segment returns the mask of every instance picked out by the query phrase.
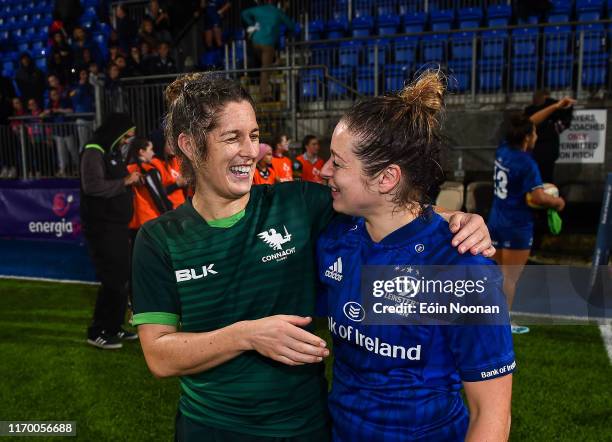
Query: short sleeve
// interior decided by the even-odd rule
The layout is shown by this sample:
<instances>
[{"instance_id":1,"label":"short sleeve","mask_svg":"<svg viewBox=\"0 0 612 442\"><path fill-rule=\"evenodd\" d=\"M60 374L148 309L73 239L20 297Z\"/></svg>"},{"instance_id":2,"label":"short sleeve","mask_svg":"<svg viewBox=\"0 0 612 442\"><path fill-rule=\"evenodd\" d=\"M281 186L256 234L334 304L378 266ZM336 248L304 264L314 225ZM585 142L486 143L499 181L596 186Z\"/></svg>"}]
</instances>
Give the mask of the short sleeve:
<instances>
[{"instance_id":1,"label":"short sleeve","mask_svg":"<svg viewBox=\"0 0 612 442\"><path fill-rule=\"evenodd\" d=\"M530 158L526 163L524 167L524 177L522 181L523 185L522 193L524 194L530 192L539 187L543 187L543 184L539 169L536 162Z\"/></svg>"},{"instance_id":2,"label":"short sleeve","mask_svg":"<svg viewBox=\"0 0 612 442\"><path fill-rule=\"evenodd\" d=\"M333 202L329 187L319 184L307 182L301 182L302 192L311 217L313 228L313 233L317 236L321 233L333 218L335 214L333 210Z\"/></svg>"},{"instance_id":3,"label":"short sleeve","mask_svg":"<svg viewBox=\"0 0 612 442\"><path fill-rule=\"evenodd\" d=\"M511 331L509 323L499 326L500 320L494 325L456 325L442 326L443 331L462 381L471 382L484 381L512 373L515 369L516 364ZM481 279L488 279L486 296L488 300L488 304L501 306L502 315L508 316L505 307L505 297L503 293L503 279L497 266L479 264L469 267L468 279L475 281Z\"/></svg>"},{"instance_id":4,"label":"short sleeve","mask_svg":"<svg viewBox=\"0 0 612 442\"><path fill-rule=\"evenodd\" d=\"M180 304L172 265L167 252L154 240L144 226L139 232L136 238L133 254L132 274L134 314L133 325L152 324L170 325L178 327L180 320Z\"/></svg>"}]
</instances>

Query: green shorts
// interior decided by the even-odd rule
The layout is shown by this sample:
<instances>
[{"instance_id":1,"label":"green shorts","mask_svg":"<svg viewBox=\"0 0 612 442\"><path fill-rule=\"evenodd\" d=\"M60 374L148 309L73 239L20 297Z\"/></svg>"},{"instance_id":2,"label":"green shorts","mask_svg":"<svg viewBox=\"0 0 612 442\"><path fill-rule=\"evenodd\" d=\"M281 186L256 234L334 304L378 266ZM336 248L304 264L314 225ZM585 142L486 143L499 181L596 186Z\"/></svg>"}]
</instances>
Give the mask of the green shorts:
<instances>
[{"instance_id":1,"label":"green shorts","mask_svg":"<svg viewBox=\"0 0 612 442\"><path fill-rule=\"evenodd\" d=\"M251 435L212 427L193 421L180 413L179 410L176 417L175 442L327 442L331 441L331 434L329 422L320 428L310 433L292 437L275 437Z\"/></svg>"}]
</instances>

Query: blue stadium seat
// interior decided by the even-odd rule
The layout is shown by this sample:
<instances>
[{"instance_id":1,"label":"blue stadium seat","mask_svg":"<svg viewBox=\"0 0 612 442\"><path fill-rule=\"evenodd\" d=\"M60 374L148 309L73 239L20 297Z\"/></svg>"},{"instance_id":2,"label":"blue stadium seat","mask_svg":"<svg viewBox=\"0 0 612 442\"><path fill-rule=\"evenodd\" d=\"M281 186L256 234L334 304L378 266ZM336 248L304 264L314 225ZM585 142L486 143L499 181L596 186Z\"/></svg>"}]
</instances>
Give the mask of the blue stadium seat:
<instances>
[{"instance_id":1,"label":"blue stadium seat","mask_svg":"<svg viewBox=\"0 0 612 442\"><path fill-rule=\"evenodd\" d=\"M208 69L216 67L222 65L221 55L221 51L211 50L205 50L201 55L199 59L199 66L203 68ZM237 49L236 53L236 57L238 60L238 55L239 51Z\"/></svg>"},{"instance_id":2,"label":"blue stadium seat","mask_svg":"<svg viewBox=\"0 0 612 442\"><path fill-rule=\"evenodd\" d=\"M46 42L41 40L37 40L33 42L31 46L33 51L42 49L46 46Z\"/></svg>"},{"instance_id":3,"label":"blue stadium seat","mask_svg":"<svg viewBox=\"0 0 612 442\"><path fill-rule=\"evenodd\" d=\"M399 16L390 14L388 15L382 15L378 17L377 21L378 35L393 35L397 33L401 20Z\"/></svg>"},{"instance_id":4,"label":"blue stadium seat","mask_svg":"<svg viewBox=\"0 0 612 442\"><path fill-rule=\"evenodd\" d=\"M35 64L41 71L46 72L47 70L46 58L42 57L40 57L35 59Z\"/></svg>"},{"instance_id":5,"label":"blue stadium seat","mask_svg":"<svg viewBox=\"0 0 612 442\"><path fill-rule=\"evenodd\" d=\"M580 33L584 32L583 48L585 53L589 54L592 53L601 53L605 52L605 29L603 24L592 23L594 24L578 25L576 29L576 35L577 43L579 43Z\"/></svg>"},{"instance_id":6,"label":"blue stadium seat","mask_svg":"<svg viewBox=\"0 0 612 442\"><path fill-rule=\"evenodd\" d=\"M512 79L512 90L516 92L521 91L532 91L536 87L538 66L538 59L534 56L529 57L517 57L513 58L511 71Z\"/></svg>"},{"instance_id":7,"label":"blue stadium seat","mask_svg":"<svg viewBox=\"0 0 612 442\"><path fill-rule=\"evenodd\" d=\"M348 20L344 17L338 17L332 19L328 21L326 26L327 32L327 39L336 39L343 38L348 27Z\"/></svg>"},{"instance_id":8,"label":"blue stadium seat","mask_svg":"<svg viewBox=\"0 0 612 442\"><path fill-rule=\"evenodd\" d=\"M582 81L582 85L586 87L600 87L608 83L606 81L608 65L608 56L605 54L592 54L588 56L585 56L583 60Z\"/></svg>"},{"instance_id":9,"label":"blue stadium seat","mask_svg":"<svg viewBox=\"0 0 612 442\"><path fill-rule=\"evenodd\" d=\"M353 19L351 23L351 33L353 37L365 37L370 35L372 30L374 27L374 20L372 16L366 15L361 15Z\"/></svg>"},{"instance_id":10,"label":"blue stadium seat","mask_svg":"<svg viewBox=\"0 0 612 442\"><path fill-rule=\"evenodd\" d=\"M446 9L442 10L435 10L430 13L431 26L433 31L445 31L451 29L454 19L454 10L450 9Z\"/></svg>"},{"instance_id":11,"label":"blue stadium seat","mask_svg":"<svg viewBox=\"0 0 612 442\"><path fill-rule=\"evenodd\" d=\"M503 30L490 30L482 33L482 45L481 49L482 53L482 58L492 59L495 58L505 58L507 51L506 49L508 37L507 31Z\"/></svg>"},{"instance_id":12,"label":"blue stadium seat","mask_svg":"<svg viewBox=\"0 0 612 442\"><path fill-rule=\"evenodd\" d=\"M573 64L573 55L551 55L546 57L545 56L544 67L545 72L544 79L544 86L550 89L563 89L570 88L572 84Z\"/></svg>"},{"instance_id":13,"label":"blue stadium seat","mask_svg":"<svg viewBox=\"0 0 612 442\"><path fill-rule=\"evenodd\" d=\"M17 50L20 52L25 52L29 51L29 44L27 41L21 40L17 43Z\"/></svg>"},{"instance_id":14,"label":"blue stadium seat","mask_svg":"<svg viewBox=\"0 0 612 442\"><path fill-rule=\"evenodd\" d=\"M375 11L378 16L393 15L397 15L397 0L379 0L375 2Z\"/></svg>"},{"instance_id":15,"label":"blue stadium seat","mask_svg":"<svg viewBox=\"0 0 612 442\"><path fill-rule=\"evenodd\" d=\"M567 54L570 48L571 36L571 26L564 26L558 25L556 26L546 27L544 30L544 51L546 55L563 54Z\"/></svg>"},{"instance_id":16,"label":"blue stadium seat","mask_svg":"<svg viewBox=\"0 0 612 442\"><path fill-rule=\"evenodd\" d=\"M535 56L538 51L538 44L539 28L519 28L513 30L511 34L511 38L512 52L513 56Z\"/></svg>"},{"instance_id":17,"label":"blue stadium seat","mask_svg":"<svg viewBox=\"0 0 612 442\"><path fill-rule=\"evenodd\" d=\"M601 16L600 12L590 11L588 12L583 12L578 14L578 21L583 22L587 22L596 21L600 20Z\"/></svg>"},{"instance_id":18,"label":"blue stadium seat","mask_svg":"<svg viewBox=\"0 0 612 442\"><path fill-rule=\"evenodd\" d=\"M483 15L482 8L480 7L470 7L459 9L458 13L459 29L469 29L476 28L480 27Z\"/></svg>"},{"instance_id":19,"label":"blue stadium seat","mask_svg":"<svg viewBox=\"0 0 612 442\"><path fill-rule=\"evenodd\" d=\"M301 70L299 73L300 95L304 98L310 98L314 99L319 98L320 93L319 93L322 89L321 85L323 84L324 78L323 69L309 69L307 70Z\"/></svg>"},{"instance_id":20,"label":"blue stadium seat","mask_svg":"<svg viewBox=\"0 0 612 442\"><path fill-rule=\"evenodd\" d=\"M373 0L354 0L353 2L354 16L355 18L363 16L371 16L372 12Z\"/></svg>"},{"instance_id":21,"label":"blue stadium seat","mask_svg":"<svg viewBox=\"0 0 612 442\"><path fill-rule=\"evenodd\" d=\"M389 53L390 43L388 40L382 39L368 41L366 45L366 62L370 65L374 65L376 61L376 51L378 51L378 66L386 64L387 60L387 54Z\"/></svg>"},{"instance_id":22,"label":"blue stadium seat","mask_svg":"<svg viewBox=\"0 0 612 442\"><path fill-rule=\"evenodd\" d=\"M374 66L363 66L358 68L357 67L356 87L357 91L361 94L370 96L374 95L375 91L375 85Z\"/></svg>"},{"instance_id":23,"label":"blue stadium seat","mask_svg":"<svg viewBox=\"0 0 612 442\"><path fill-rule=\"evenodd\" d=\"M93 19L97 17L97 13L94 6L90 6L86 8L82 16L90 19Z\"/></svg>"},{"instance_id":24,"label":"blue stadium seat","mask_svg":"<svg viewBox=\"0 0 612 442\"><path fill-rule=\"evenodd\" d=\"M550 23L565 23L570 21L570 19L569 14L552 14L547 17L547 22Z\"/></svg>"},{"instance_id":25,"label":"blue stadium seat","mask_svg":"<svg viewBox=\"0 0 612 442\"><path fill-rule=\"evenodd\" d=\"M441 63L446 61L446 48L447 42L446 35L442 34L425 35L421 41L422 53L422 62L430 62Z\"/></svg>"},{"instance_id":26,"label":"blue stadium seat","mask_svg":"<svg viewBox=\"0 0 612 442\"><path fill-rule=\"evenodd\" d=\"M99 24L98 22L98 30L102 32L108 37L110 34L112 30L112 29L109 24L108 24L104 22L100 22Z\"/></svg>"},{"instance_id":27,"label":"blue stadium seat","mask_svg":"<svg viewBox=\"0 0 612 442\"><path fill-rule=\"evenodd\" d=\"M563 14L570 15L573 4L573 0L552 0L552 8L551 15Z\"/></svg>"},{"instance_id":28,"label":"blue stadium seat","mask_svg":"<svg viewBox=\"0 0 612 442\"><path fill-rule=\"evenodd\" d=\"M7 59L2 62L2 66L3 70L9 70L14 71L15 69L15 65L13 61L14 60Z\"/></svg>"},{"instance_id":29,"label":"blue stadium seat","mask_svg":"<svg viewBox=\"0 0 612 442\"><path fill-rule=\"evenodd\" d=\"M501 92L503 81L503 74L505 70L504 64L498 59L482 59L478 65L479 73L479 91L485 93L496 93Z\"/></svg>"},{"instance_id":30,"label":"blue stadium seat","mask_svg":"<svg viewBox=\"0 0 612 442\"><path fill-rule=\"evenodd\" d=\"M452 60L459 60L472 59L473 54L474 40L475 32L463 32L456 34L452 34L450 41L451 56Z\"/></svg>"},{"instance_id":31,"label":"blue stadium seat","mask_svg":"<svg viewBox=\"0 0 612 442\"><path fill-rule=\"evenodd\" d=\"M340 43L339 52L339 66L349 66L354 67L360 65L360 54L362 47L362 43L355 41L349 41Z\"/></svg>"},{"instance_id":32,"label":"blue stadium seat","mask_svg":"<svg viewBox=\"0 0 612 442\"><path fill-rule=\"evenodd\" d=\"M419 43L419 37L404 37L398 38L393 41L395 63L399 64L408 65L413 65L416 61L416 56Z\"/></svg>"},{"instance_id":33,"label":"blue stadium seat","mask_svg":"<svg viewBox=\"0 0 612 442\"><path fill-rule=\"evenodd\" d=\"M336 79L350 87L354 86L353 85L353 78L354 76L352 67L338 67L330 70L330 76ZM333 81L329 81L328 84L327 89L330 96L335 98L347 95L349 91L346 87Z\"/></svg>"},{"instance_id":34,"label":"blue stadium seat","mask_svg":"<svg viewBox=\"0 0 612 442\"><path fill-rule=\"evenodd\" d=\"M403 32L408 33L418 33L423 32L427 21L427 14L424 12L414 12L412 13L408 13L402 16L403 28Z\"/></svg>"},{"instance_id":35,"label":"blue stadium seat","mask_svg":"<svg viewBox=\"0 0 612 442\"><path fill-rule=\"evenodd\" d=\"M465 92L471 88L471 79L472 71L471 73L472 65L471 60L452 60L448 62L449 79L448 82L448 87L451 92Z\"/></svg>"},{"instance_id":36,"label":"blue stadium seat","mask_svg":"<svg viewBox=\"0 0 612 442\"><path fill-rule=\"evenodd\" d=\"M601 14L604 8L604 0L576 0L575 4L576 12L578 15L582 13L589 12L595 12Z\"/></svg>"},{"instance_id":37,"label":"blue stadium seat","mask_svg":"<svg viewBox=\"0 0 612 442\"><path fill-rule=\"evenodd\" d=\"M325 23L321 20L313 20L308 23L308 41L320 40L323 39L323 35L325 28Z\"/></svg>"},{"instance_id":38,"label":"blue stadium seat","mask_svg":"<svg viewBox=\"0 0 612 442\"><path fill-rule=\"evenodd\" d=\"M409 74L412 70L412 66L403 65L399 64L388 64L384 66L383 76L384 74L384 91L386 92L397 91L402 89L407 78Z\"/></svg>"},{"instance_id":39,"label":"blue stadium seat","mask_svg":"<svg viewBox=\"0 0 612 442\"><path fill-rule=\"evenodd\" d=\"M322 44L315 44L311 46L311 60L312 64L318 65L333 66L333 55L334 45Z\"/></svg>"},{"instance_id":40,"label":"blue stadium seat","mask_svg":"<svg viewBox=\"0 0 612 442\"><path fill-rule=\"evenodd\" d=\"M83 7L84 6L86 7L91 6L96 7L98 4L98 0L82 0Z\"/></svg>"}]
</instances>

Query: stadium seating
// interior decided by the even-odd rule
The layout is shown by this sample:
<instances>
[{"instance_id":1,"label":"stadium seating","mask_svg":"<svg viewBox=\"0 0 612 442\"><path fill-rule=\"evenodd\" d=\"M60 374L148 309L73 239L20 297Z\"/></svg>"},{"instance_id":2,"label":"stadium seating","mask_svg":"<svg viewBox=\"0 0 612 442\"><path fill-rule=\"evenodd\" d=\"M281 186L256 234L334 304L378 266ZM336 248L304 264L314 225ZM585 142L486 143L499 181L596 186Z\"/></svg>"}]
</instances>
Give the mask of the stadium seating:
<instances>
[{"instance_id":1,"label":"stadium seating","mask_svg":"<svg viewBox=\"0 0 612 442\"><path fill-rule=\"evenodd\" d=\"M446 35L442 34L429 34L424 36L421 41L422 53L421 61L425 63L430 62L446 62L446 48L447 42Z\"/></svg>"},{"instance_id":2,"label":"stadium seating","mask_svg":"<svg viewBox=\"0 0 612 442\"><path fill-rule=\"evenodd\" d=\"M387 64L384 68L384 91L388 92L400 90L404 87L404 83L412 70L412 66L403 65L399 64Z\"/></svg>"},{"instance_id":3,"label":"stadium seating","mask_svg":"<svg viewBox=\"0 0 612 442\"><path fill-rule=\"evenodd\" d=\"M512 59L512 91L531 91L535 89L537 82L537 75L538 59L535 57L517 57Z\"/></svg>"},{"instance_id":4,"label":"stadium seating","mask_svg":"<svg viewBox=\"0 0 612 442\"><path fill-rule=\"evenodd\" d=\"M360 64L360 54L362 46L361 42L355 41L349 41L340 43L339 51L339 66L345 66L355 67Z\"/></svg>"},{"instance_id":5,"label":"stadium seating","mask_svg":"<svg viewBox=\"0 0 612 442\"><path fill-rule=\"evenodd\" d=\"M459 29L468 29L481 27L480 26L483 15L482 8L476 7L470 7L466 8L461 8L458 12Z\"/></svg>"},{"instance_id":6,"label":"stadium seating","mask_svg":"<svg viewBox=\"0 0 612 442\"><path fill-rule=\"evenodd\" d=\"M508 25L512 14L512 10L511 6L506 4L507 5L492 5L488 7L487 12L487 23L488 27L504 27Z\"/></svg>"},{"instance_id":7,"label":"stadium seating","mask_svg":"<svg viewBox=\"0 0 612 442\"><path fill-rule=\"evenodd\" d=\"M322 69L310 69L306 70L301 70L299 74L299 78L300 92L301 97L307 99L316 99L320 97L320 85L322 85L324 81L324 74Z\"/></svg>"},{"instance_id":8,"label":"stadium seating","mask_svg":"<svg viewBox=\"0 0 612 442\"><path fill-rule=\"evenodd\" d=\"M338 67L330 70L330 75L334 78L345 84L351 88L353 84L354 74L354 69L351 67ZM328 94L333 98L345 97L349 94L349 90L341 84L334 81L328 81Z\"/></svg>"},{"instance_id":9,"label":"stadium seating","mask_svg":"<svg viewBox=\"0 0 612 442\"><path fill-rule=\"evenodd\" d=\"M380 39L367 41L366 50L366 63L370 65L379 64L377 65L382 65L386 64L387 60L387 54L389 53L390 45L389 40Z\"/></svg>"},{"instance_id":10,"label":"stadium seating","mask_svg":"<svg viewBox=\"0 0 612 442\"><path fill-rule=\"evenodd\" d=\"M573 74L573 55L550 55L545 57L544 68L545 74L544 79L546 87L550 89L566 89L571 87Z\"/></svg>"},{"instance_id":11,"label":"stadium seating","mask_svg":"<svg viewBox=\"0 0 612 442\"><path fill-rule=\"evenodd\" d=\"M382 36L387 35L392 35L397 33L400 25L400 18L398 15L390 14L388 15L380 15L377 20L378 35Z\"/></svg>"},{"instance_id":12,"label":"stadium seating","mask_svg":"<svg viewBox=\"0 0 612 442\"><path fill-rule=\"evenodd\" d=\"M395 62L401 64L410 65L416 62L417 56L417 51L419 44L419 37L409 37L402 37L398 38L393 41L395 57Z\"/></svg>"},{"instance_id":13,"label":"stadium seating","mask_svg":"<svg viewBox=\"0 0 612 442\"><path fill-rule=\"evenodd\" d=\"M374 27L374 20L372 16L366 15L361 15L353 19L351 23L351 33L353 37L365 37L370 35Z\"/></svg>"},{"instance_id":14,"label":"stadium seating","mask_svg":"<svg viewBox=\"0 0 612 442\"><path fill-rule=\"evenodd\" d=\"M457 34L453 34L450 40L451 56L452 60L463 60L467 59L471 60L473 55L474 39L475 33L471 32L464 32Z\"/></svg>"},{"instance_id":15,"label":"stadium seating","mask_svg":"<svg viewBox=\"0 0 612 442\"><path fill-rule=\"evenodd\" d=\"M606 82L606 70L609 62L607 54L591 54L585 56L583 60L582 80L582 85L588 88L605 86Z\"/></svg>"},{"instance_id":16,"label":"stadium seating","mask_svg":"<svg viewBox=\"0 0 612 442\"><path fill-rule=\"evenodd\" d=\"M374 95L375 91L375 74L373 66L362 66L357 68L356 87L357 91L361 94L370 96Z\"/></svg>"},{"instance_id":17,"label":"stadium seating","mask_svg":"<svg viewBox=\"0 0 612 442\"><path fill-rule=\"evenodd\" d=\"M424 31L427 20L427 14L423 12L411 12L413 13L408 13L402 16L403 28L403 32L408 33L419 33Z\"/></svg>"},{"instance_id":18,"label":"stadium seating","mask_svg":"<svg viewBox=\"0 0 612 442\"><path fill-rule=\"evenodd\" d=\"M469 60L452 60L448 62L449 78L448 88L452 92L464 92L470 90L471 86L472 66L471 59Z\"/></svg>"}]
</instances>

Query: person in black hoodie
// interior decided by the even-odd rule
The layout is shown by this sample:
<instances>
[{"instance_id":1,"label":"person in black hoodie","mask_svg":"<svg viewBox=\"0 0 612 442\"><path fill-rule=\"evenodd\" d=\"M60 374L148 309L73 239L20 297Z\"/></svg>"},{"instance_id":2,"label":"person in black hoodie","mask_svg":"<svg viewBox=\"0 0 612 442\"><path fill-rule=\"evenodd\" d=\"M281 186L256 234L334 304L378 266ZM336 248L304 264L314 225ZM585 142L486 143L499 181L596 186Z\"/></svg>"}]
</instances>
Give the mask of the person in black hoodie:
<instances>
[{"instance_id":1,"label":"person in black hoodie","mask_svg":"<svg viewBox=\"0 0 612 442\"><path fill-rule=\"evenodd\" d=\"M26 101L32 98L36 99L38 103L42 103L45 86L45 80L43 72L35 66L30 55L26 51L20 55L20 67L16 73L16 82L21 94L22 99Z\"/></svg>"},{"instance_id":2,"label":"person in black hoodie","mask_svg":"<svg viewBox=\"0 0 612 442\"><path fill-rule=\"evenodd\" d=\"M136 334L125 331L122 327L125 317L128 298L128 286L130 270L129 234L128 225L133 213L132 192L130 186L140 181L141 177L139 172L128 173L125 161L121 152L121 148L135 132L135 126L130 116L124 113L111 113L94 133L93 137L85 144L81 157L80 169L81 179L81 202L80 208L83 231L97 276L101 283L98 294L92 323L88 329L87 342L92 345L104 349L122 348L122 340L133 340L139 338Z\"/></svg>"},{"instance_id":3,"label":"person in black hoodie","mask_svg":"<svg viewBox=\"0 0 612 442\"><path fill-rule=\"evenodd\" d=\"M565 97L560 100L556 100L550 97L550 92L546 90L539 90L534 93L532 105L528 106L525 110L526 116L539 116L534 121L536 128L538 138L533 151L532 156L538 165L543 182L553 183L555 163L559 157L560 139L560 133L570 127L573 116L573 106L576 101L569 97Z\"/></svg>"}]
</instances>

